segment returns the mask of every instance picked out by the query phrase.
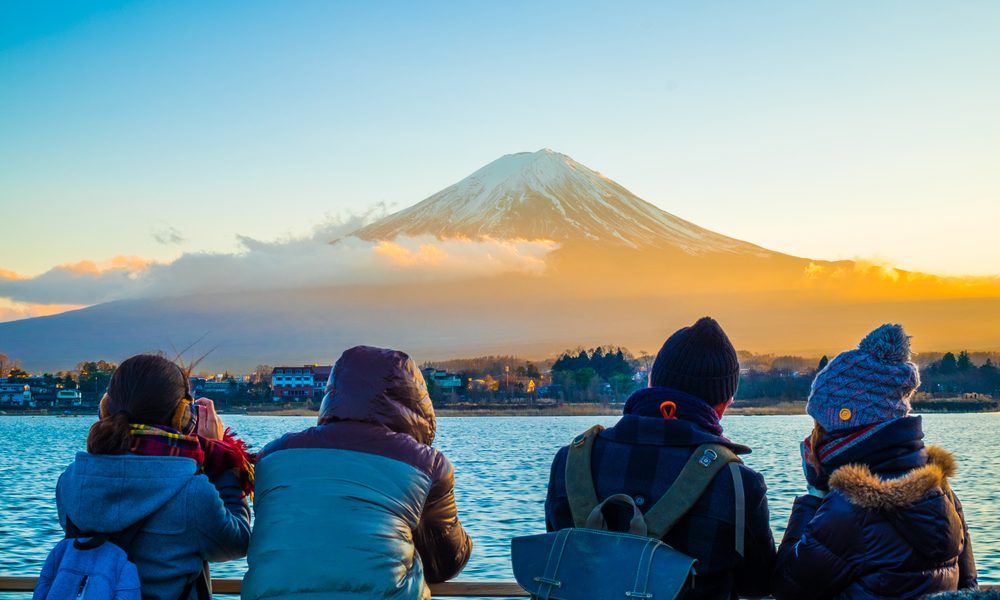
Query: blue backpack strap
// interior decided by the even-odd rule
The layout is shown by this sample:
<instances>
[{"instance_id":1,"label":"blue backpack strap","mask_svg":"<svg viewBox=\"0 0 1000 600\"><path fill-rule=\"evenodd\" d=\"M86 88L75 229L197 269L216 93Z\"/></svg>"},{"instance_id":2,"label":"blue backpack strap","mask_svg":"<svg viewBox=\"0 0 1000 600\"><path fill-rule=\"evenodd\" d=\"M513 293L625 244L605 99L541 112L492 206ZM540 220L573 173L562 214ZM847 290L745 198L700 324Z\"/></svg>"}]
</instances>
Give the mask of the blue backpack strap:
<instances>
[{"instance_id":1,"label":"blue backpack strap","mask_svg":"<svg viewBox=\"0 0 1000 600\"><path fill-rule=\"evenodd\" d=\"M636 576L632 591L626 591L625 596L630 599L634 598L648 600L653 598L653 594L647 591L649 576L652 566L653 557L659 546L661 546L660 542L651 538L644 548L640 557L636 570Z\"/></svg>"},{"instance_id":2,"label":"blue backpack strap","mask_svg":"<svg viewBox=\"0 0 1000 600\"><path fill-rule=\"evenodd\" d=\"M539 589L540 594L537 597L541 600L549 600L555 589L561 587L562 583L559 578L559 571L567 542L573 529L563 529L556 534L556 538L550 549L543 575L534 577L534 581L548 587L544 589Z\"/></svg>"}]
</instances>

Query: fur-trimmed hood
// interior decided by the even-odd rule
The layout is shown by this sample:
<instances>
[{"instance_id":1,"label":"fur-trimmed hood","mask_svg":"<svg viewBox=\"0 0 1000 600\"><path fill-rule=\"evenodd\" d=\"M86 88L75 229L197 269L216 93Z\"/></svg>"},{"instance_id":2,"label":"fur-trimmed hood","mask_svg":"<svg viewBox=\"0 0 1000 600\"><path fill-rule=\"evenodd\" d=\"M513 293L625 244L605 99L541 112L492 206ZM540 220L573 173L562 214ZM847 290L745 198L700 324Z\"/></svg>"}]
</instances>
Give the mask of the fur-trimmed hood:
<instances>
[{"instance_id":1,"label":"fur-trimmed hood","mask_svg":"<svg viewBox=\"0 0 1000 600\"><path fill-rule=\"evenodd\" d=\"M947 481L956 471L954 456L942 449L928 446L928 462L897 479L886 479L874 473L866 466L850 465L835 470L830 479L831 490L837 491L855 509L873 513L872 518L886 522L906 541L912 549L932 563L943 563L960 556L966 543L963 520L959 512L959 507Z\"/></svg>"},{"instance_id":2,"label":"fur-trimmed hood","mask_svg":"<svg viewBox=\"0 0 1000 600\"><path fill-rule=\"evenodd\" d=\"M956 463L952 454L938 447L927 446L928 462L922 467L915 469L899 479L885 479L873 473L866 465L847 465L834 471L829 480L830 489L840 491L852 505L871 510L896 510L912 506L926 497L928 493L936 489L945 490L948 486L947 479L953 476L956 470Z\"/></svg>"}]
</instances>

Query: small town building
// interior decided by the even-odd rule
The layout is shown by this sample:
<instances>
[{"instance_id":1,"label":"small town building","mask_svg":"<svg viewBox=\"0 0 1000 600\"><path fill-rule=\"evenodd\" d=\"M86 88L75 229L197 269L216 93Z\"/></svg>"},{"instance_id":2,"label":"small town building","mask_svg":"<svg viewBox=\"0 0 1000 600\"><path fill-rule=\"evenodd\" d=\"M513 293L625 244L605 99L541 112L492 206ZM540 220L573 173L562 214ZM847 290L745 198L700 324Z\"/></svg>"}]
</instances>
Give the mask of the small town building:
<instances>
[{"instance_id":1,"label":"small town building","mask_svg":"<svg viewBox=\"0 0 1000 600\"><path fill-rule=\"evenodd\" d=\"M444 391L454 391L456 392L462 388L462 380L459 375L434 368L423 368L422 372L426 382L429 384L433 383L438 388Z\"/></svg>"},{"instance_id":2,"label":"small town building","mask_svg":"<svg viewBox=\"0 0 1000 600\"><path fill-rule=\"evenodd\" d=\"M77 389L59 389L56 394L55 399L55 404L58 406L81 406L83 403L82 393Z\"/></svg>"},{"instance_id":3,"label":"small town building","mask_svg":"<svg viewBox=\"0 0 1000 600\"><path fill-rule=\"evenodd\" d=\"M58 379L50 376L33 376L19 380L19 381L30 386L32 406L43 407L55 406L57 392L60 386Z\"/></svg>"},{"instance_id":4,"label":"small town building","mask_svg":"<svg viewBox=\"0 0 1000 600\"><path fill-rule=\"evenodd\" d=\"M238 383L232 379L226 379L222 380L208 380L203 383L201 387L203 395L209 398L234 394L238 391Z\"/></svg>"},{"instance_id":5,"label":"small town building","mask_svg":"<svg viewBox=\"0 0 1000 600\"><path fill-rule=\"evenodd\" d=\"M326 386L333 368L332 365L313 365L314 397L318 399L322 399L326 392Z\"/></svg>"},{"instance_id":6,"label":"small town building","mask_svg":"<svg viewBox=\"0 0 1000 600\"><path fill-rule=\"evenodd\" d=\"M204 390L204 386L208 379L201 377L189 377L189 385L193 397L197 398L201 397L205 395Z\"/></svg>"},{"instance_id":7,"label":"small town building","mask_svg":"<svg viewBox=\"0 0 1000 600\"><path fill-rule=\"evenodd\" d=\"M22 406L33 406L33 401L30 385L23 382L17 382L13 383L5 382L0 384L0 404Z\"/></svg>"},{"instance_id":8,"label":"small town building","mask_svg":"<svg viewBox=\"0 0 1000 600\"><path fill-rule=\"evenodd\" d=\"M274 402L298 402L312 400L319 394L320 398L325 391L326 382L332 369L332 365L306 365L302 366L287 366L275 367L272 372L271 381Z\"/></svg>"}]
</instances>

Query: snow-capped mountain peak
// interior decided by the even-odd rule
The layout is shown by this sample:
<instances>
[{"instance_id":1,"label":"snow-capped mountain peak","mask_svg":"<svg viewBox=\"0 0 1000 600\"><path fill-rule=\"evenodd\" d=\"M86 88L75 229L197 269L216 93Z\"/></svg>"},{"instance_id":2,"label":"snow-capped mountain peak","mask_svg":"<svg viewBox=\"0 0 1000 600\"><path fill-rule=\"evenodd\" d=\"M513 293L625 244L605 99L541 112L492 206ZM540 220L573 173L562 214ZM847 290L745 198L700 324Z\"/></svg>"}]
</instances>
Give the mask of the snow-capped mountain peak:
<instances>
[{"instance_id":1,"label":"snow-capped mountain peak","mask_svg":"<svg viewBox=\"0 0 1000 600\"><path fill-rule=\"evenodd\" d=\"M366 239L391 239L401 235L432 235L442 238L544 239L561 242L584 241L636 248L649 247L675 247L692 254L712 252L768 253L761 248L711 232L668 213L642 200L614 181L562 154L548 148L533 153L527 152L506 155L488 164L457 183L412 206L356 231L354 235Z\"/></svg>"}]
</instances>

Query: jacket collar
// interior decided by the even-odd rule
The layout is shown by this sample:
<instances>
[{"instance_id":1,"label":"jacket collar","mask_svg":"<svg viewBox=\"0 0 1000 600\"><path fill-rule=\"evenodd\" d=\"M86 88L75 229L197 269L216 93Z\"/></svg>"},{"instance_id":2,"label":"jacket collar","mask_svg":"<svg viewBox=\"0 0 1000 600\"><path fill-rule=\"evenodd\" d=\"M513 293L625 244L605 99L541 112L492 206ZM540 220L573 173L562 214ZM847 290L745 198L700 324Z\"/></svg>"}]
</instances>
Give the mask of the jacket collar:
<instances>
[{"instance_id":1,"label":"jacket collar","mask_svg":"<svg viewBox=\"0 0 1000 600\"><path fill-rule=\"evenodd\" d=\"M639 390L632 394L626 402L622 414L656 418L663 418L661 406L666 402L672 406L674 416L670 419L692 422L699 428L715 435L721 435L723 431L719 416L713 407L696 396L668 387L655 386Z\"/></svg>"},{"instance_id":2,"label":"jacket collar","mask_svg":"<svg viewBox=\"0 0 1000 600\"><path fill-rule=\"evenodd\" d=\"M902 477L894 479L886 479L874 473L868 466L853 464L839 468L831 475L829 483L831 489L839 490L851 504L864 508L874 510L897 509L911 506L919 501L935 488L944 488L947 484L947 478L953 476L956 470L955 458L948 452L938 447L927 446L928 461L924 466L914 469Z\"/></svg>"},{"instance_id":3,"label":"jacket collar","mask_svg":"<svg viewBox=\"0 0 1000 600\"><path fill-rule=\"evenodd\" d=\"M695 447L705 444L718 444L726 446L738 454L748 454L752 451L749 447L735 443L723 436L714 434L699 427L694 423L681 420L671 420L627 414L622 417L615 425L602 431L600 436L613 441L628 444L650 445L680 447Z\"/></svg>"}]
</instances>

